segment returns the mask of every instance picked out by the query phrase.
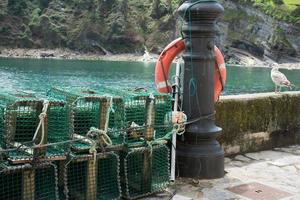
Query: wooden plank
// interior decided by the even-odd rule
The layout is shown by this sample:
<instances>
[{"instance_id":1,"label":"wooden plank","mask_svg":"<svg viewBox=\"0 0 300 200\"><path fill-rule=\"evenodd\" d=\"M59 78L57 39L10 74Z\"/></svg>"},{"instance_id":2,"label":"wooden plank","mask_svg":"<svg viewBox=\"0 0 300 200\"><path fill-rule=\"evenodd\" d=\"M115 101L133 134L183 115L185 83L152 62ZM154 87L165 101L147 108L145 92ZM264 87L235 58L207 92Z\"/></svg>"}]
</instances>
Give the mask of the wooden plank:
<instances>
[{"instance_id":1,"label":"wooden plank","mask_svg":"<svg viewBox=\"0 0 300 200\"><path fill-rule=\"evenodd\" d=\"M154 107L155 102L154 102L155 100L148 97L146 103L146 114L145 118L146 122L146 127L144 135L145 140L149 141L154 139L154 133L155 115L155 105Z\"/></svg>"},{"instance_id":2,"label":"wooden plank","mask_svg":"<svg viewBox=\"0 0 300 200\"><path fill-rule=\"evenodd\" d=\"M23 171L23 175L22 180L23 178L22 185L22 200L34 200L35 188L35 173L34 169L27 169Z\"/></svg>"},{"instance_id":3,"label":"wooden plank","mask_svg":"<svg viewBox=\"0 0 300 200\"><path fill-rule=\"evenodd\" d=\"M65 176L67 172L66 169L65 164L66 166L66 162L64 159L63 161L59 161L58 164L58 185L60 188L64 188L65 186Z\"/></svg>"},{"instance_id":4,"label":"wooden plank","mask_svg":"<svg viewBox=\"0 0 300 200\"><path fill-rule=\"evenodd\" d=\"M21 158L14 159L14 157L10 157L6 159L12 164L17 164L28 163L32 161L33 160L33 156L34 152L33 149L28 147L29 146L24 145L23 144L21 148L21 143L15 142L9 144L11 147L16 148L20 147L19 150L20 151L22 151L30 155L27 156L29 157ZM59 156L51 157L47 157L39 158L40 161L56 161L65 160L66 158L66 156L65 155L61 155Z\"/></svg>"},{"instance_id":5,"label":"wooden plank","mask_svg":"<svg viewBox=\"0 0 300 200\"><path fill-rule=\"evenodd\" d=\"M149 150L145 150L144 155L142 177L142 183L144 187L144 192L151 192L152 174L152 157Z\"/></svg>"},{"instance_id":6,"label":"wooden plank","mask_svg":"<svg viewBox=\"0 0 300 200\"><path fill-rule=\"evenodd\" d=\"M18 164L31 163L33 161L33 157L29 157L20 159L16 159L9 157L11 158L7 158L7 160L8 160L10 164ZM53 161L59 161L66 160L66 156L57 156L53 157L41 158L39 160L40 162Z\"/></svg>"},{"instance_id":7,"label":"wooden plank","mask_svg":"<svg viewBox=\"0 0 300 200\"><path fill-rule=\"evenodd\" d=\"M103 100L100 102L101 106L100 113L100 117L99 128L100 130L104 130L105 128L106 121L109 120L107 114L108 110L110 106L110 101L109 103L108 99L105 99L103 102Z\"/></svg>"},{"instance_id":8,"label":"wooden plank","mask_svg":"<svg viewBox=\"0 0 300 200\"><path fill-rule=\"evenodd\" d=\"M95 164L94 161L94 159L92 158L87 161L88 162L87 167L87 180L86 185L87 187L86 200L96 200L97 194L97 176L96 178L97 172L97 160Z\"/></svg>"}]
</instances>

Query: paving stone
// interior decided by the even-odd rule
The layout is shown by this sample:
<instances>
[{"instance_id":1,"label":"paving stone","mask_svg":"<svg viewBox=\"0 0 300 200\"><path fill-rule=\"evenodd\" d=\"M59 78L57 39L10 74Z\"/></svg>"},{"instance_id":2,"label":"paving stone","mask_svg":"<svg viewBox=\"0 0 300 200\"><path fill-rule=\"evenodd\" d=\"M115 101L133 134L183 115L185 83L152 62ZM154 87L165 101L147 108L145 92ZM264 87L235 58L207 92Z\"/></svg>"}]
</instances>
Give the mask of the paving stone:
<instances>
[{"instance_id":1,"label":"paving stone","mask_svg":"<svg viewBox=\"0 0 300 200\"><path fill-rule=\"evenodd\" d=\"M177 195L173 196L172 200L194 200L192 198L181 195Z\"/></svg>"},{"instance_id":2,"label":"paving stone","mask_svg":"<svg viewBox=\"0 0 300 200\"><path fill-rule=\"evenodd\" d=\"M296 168L299 172L300 170L300 163L299 165L295 165Z\"/></svg>"},{"instance_id":3,"label":"paving stone","mask_svg":"<svg viewBox=\"0 0 300 200\"><path fill-rule=\"evenodd\" d=\"M253 161L249 158L242 155L237 155L234 159L239 161L246 162L250 162Z\"/></svg>"},{"instance_id":4,"label":"paving stone","mask_svg":"<svg viewBox=\"0 0 300 200\"><path fill-rule=\"evenodd\" d=\"M297 172L297 168L293 166L285 166L281 168L283 169L290 172L296 173Z\"/></svg>"},{"instance_id":5,"label":"paving stone","mask_svg":"<svg viewBox=\"0 0 300 200\"><path fill-rule=\"evenodd\" d=\"M226 188L227 190L239 195L249 198L253 200L278 200L285 197L291 196L292 195L284 191L271 187L270 186L255 182L252 183L244 184L243 184L232 187Z\"/></svg>"},{"instance_id":6,"label":"paving stone","mask_svg":"<svg viewBox=\"0 0 300 200\"><path fill-rule=\"evenodd\" d=\"M293 195L293 196L281 199L282 200L300 200L300 195Z\"/></svg>"},{"instance_id":7,"label":"paving stone","mask_svg":"<svg viewBox=\"0 0 300 200\"><path fill-rule=\"evenodd\" d=\"M290 154L285 152L273 151L260 151L262 152L253 153L249 153L245 154L246 156L255 160L274 160L282 158L286 156L289 156Z\"/></svg>"},{"instance_id":8,"label":"paving stone","mask_svg":"<svg viewBox=\"0 0 300 200\"><path fill-rule=\"evenodd\" d=\"M292 145L287 148L295 148L300 150L300 144L295 144L297 145Z\"/></svg>"},{"instance_id":9,"label":"paving stone","mask_svg":"<svg viewBox=\"0 0 300 200\"><path fill-rule=\"evenodd\" d=\"M290 153L290 155L276 159L277 160L268 161L268 163L281 167L285 166L292 165L300 164L300 156L292 155Z\"/></svg>"},{"instance_id":10,"label":"paving stone","mask_svg":"<svg viewBox=\"0 0 300 200\"><path fill-rule=\"evenodd\" d=\"M230 168L235 167L241 167L246 165L247 163L242 162L237 160L233 160L229 163L225 164L225 168L226 170L225 171Z\"/></svg>"},{"instance_id":11,"label":"paving stone","mask_svg":"<svg viewBox=\"0 0 300 200\"><path fill-rule=\"evenodd\" d=\"M225 160L227 161L226 168L226 174L224 178L212 180L197 180L180 178L176 180L175 184L169 185L168 194L176 192L176 194L173 198L173 200L218 200L249 200L249 198L238 195L225 189L239 185L248 184L252 182L256 182L282 191L290 194L291 196L283 198L279 200L300 200L300 155L294 154L295 150L300 150L300 145L296 145L291 147L284 147L284 149L277 149L277 151L265 151L246 154L246 157L241 155L232 160L229 158ZM169 199L168 196L161 195L157 195L147 200L162 200ZM252 159L247 158L247 156L251 157Z\"/></svg>"},{"instance_id":12,"label":"paving stone","mask_svg":"<svg viewBox=\"0 0 300 200\"><path fill-rule=\"evenodd\" d=\"M299 148L294 146L292 147L287 147L279 148L275 148L276 151L280 151L290 153L296 155L300 155L300 146Z\"/></svg>"},{"instance_id":13,"label":"paving stone","mask_svg":"<svg viewBox=\"0 0 300 200\"><path fill-rule=\"evenodd\" d=\"M224 158L224 163L227 164L231 162L231 159L227 157Z\"/></svg>"}]
</instances>

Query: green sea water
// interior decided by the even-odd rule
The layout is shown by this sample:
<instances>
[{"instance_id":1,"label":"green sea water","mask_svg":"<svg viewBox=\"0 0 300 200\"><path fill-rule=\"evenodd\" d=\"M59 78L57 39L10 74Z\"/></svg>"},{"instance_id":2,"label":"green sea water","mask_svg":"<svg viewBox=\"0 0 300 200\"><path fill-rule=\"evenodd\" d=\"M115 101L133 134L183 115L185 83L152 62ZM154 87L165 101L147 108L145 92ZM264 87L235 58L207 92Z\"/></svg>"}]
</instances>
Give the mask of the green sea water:
<instances>
[{"instance_id":1,"label":"green sea water","mask_svg":"<svg viewBox=\"0 0 300 200\"><path fill-rule=\"evenodd\" d=\"M40 59L22 59L0 58L0 88L12 90L29 90L44 94L53 86L82 86L96 88L107 86L130 87L134 88L138 87L151 88L155 88L154 79L155 63L131 62L109 61L66 60ZM223 95L267 92L274 91L274 85L270 79L270 68L251 68L232 66L227 66L227 84ZM285 73L289 80L297 86L292 90L300 90L300 70L279 70Z\"/></svg>"}]
</instances>

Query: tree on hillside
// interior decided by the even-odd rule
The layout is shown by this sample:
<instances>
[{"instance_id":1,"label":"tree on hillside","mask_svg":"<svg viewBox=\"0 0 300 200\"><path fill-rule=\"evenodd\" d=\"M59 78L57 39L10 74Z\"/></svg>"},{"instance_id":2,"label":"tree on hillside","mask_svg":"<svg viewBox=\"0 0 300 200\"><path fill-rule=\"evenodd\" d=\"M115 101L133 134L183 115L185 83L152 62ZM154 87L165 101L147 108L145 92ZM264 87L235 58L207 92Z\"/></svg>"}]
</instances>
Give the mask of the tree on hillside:
<instances>
[{"instance_id":1,"label":"tree on hillside","mask_svg":"<svg viewBox=\"0 0 300 200\"><path fill-rule=\"evenodd\" d=\"M284 4L283 0L272 0L274 4L279 5L283 5Z\"/></svg>"},{"instance_id":2,"label":"tree on hillside","mask_svg":"<svg viewBox=\"0 0 300 200\"><path fill-rule=\"evenodd\" d=\"M20 16L25 14L24 11L26 10L27 6L26 0L8 0L8 2L7 6L10 13L14 15Z\"/></svg>"}]
</instances>

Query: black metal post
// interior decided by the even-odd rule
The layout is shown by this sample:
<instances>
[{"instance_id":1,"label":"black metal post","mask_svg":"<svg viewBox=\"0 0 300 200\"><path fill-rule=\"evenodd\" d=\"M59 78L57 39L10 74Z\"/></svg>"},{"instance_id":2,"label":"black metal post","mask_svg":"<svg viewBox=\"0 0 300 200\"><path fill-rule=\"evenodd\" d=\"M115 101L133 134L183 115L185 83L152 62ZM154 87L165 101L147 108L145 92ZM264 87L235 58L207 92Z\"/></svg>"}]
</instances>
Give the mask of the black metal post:
<instances>
[{"instance_id":1,"label":"black metal post","mask_svg":"<svg viewBox=\"0 0 300 200\"><path fill-rule=\"evenodd\" d=\"M177 171L181 177L202 178L209 179L216 178L220 178L224 176L224 152L216 138L223 130L215 125L214 116L215 109L214 106L214 75L215 55L214 51L216 28L216 20L224 11L223 7L216 1L200 1L190 0L183 3L179 10L179 14L185 20L182 29L186 45L186 50L183 58L185 63L184 70L184 75L183 108L191 124L187 125L186 132L183 137L179 138L177 144Z\"/></svg>"}]
</instances>

